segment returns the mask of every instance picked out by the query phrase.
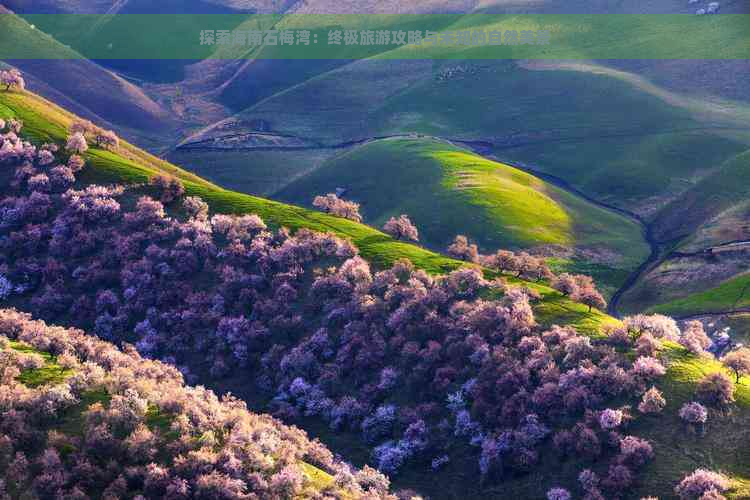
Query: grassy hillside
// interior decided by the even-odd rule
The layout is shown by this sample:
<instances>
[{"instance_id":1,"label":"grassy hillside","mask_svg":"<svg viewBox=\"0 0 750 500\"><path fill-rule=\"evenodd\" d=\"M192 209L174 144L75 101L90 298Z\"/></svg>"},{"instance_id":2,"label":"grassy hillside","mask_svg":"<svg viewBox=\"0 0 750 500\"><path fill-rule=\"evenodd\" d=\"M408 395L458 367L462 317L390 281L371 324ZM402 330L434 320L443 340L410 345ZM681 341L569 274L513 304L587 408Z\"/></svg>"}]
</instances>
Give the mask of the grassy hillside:
<instances>
[{"instance_id":1,"label":"grassy hillside","mask_svg":"<svg viewBox=\"0 0 750 500\"><path fill-rule=\"evenodd\" d=\"M660 237L666 240L692 234L703 224L707 223L716 216L738 204L746 202L750 191L747 181L750 170L750 149L731 158L725 162L714 172L697 183L681 196L665 207L654 221ZM721 221L712 221L715 225ZM722 243L718 241L713 243Z\"/></svg>"},{"instance_id":2,"label":"grassy hillside","mask_svg":"<svg viewBox=\"0 0 750 500\"><path fill-rule=\"evenodd\" d=\"M26 58L6 61L16 66L25 73L32 84L36 78L92 114L113 123L151 135L166 135L175 121L139 88L98 65L84 58L74 50L17 16L9 14L0 4L0 32L4 33L0 41L0 53L23 53L34 54Z\"/></svg>"},{"instance_id":3,"label":"grassy hillside","mask_svg":"<svg viewBox=\"0 0 750 500\"><path fill-rule=\"evenodd\" d=\"M693 109L645 91L630 82L608 75L569 70L540 71L518 67L514 61L400 61L368 60L358 61L310 79L258 102L234 118L236 125L205 131L202 138L251 131L249 124L263 121L271 131L329 145L387 135L417 133L450 139L482 140L492 144L496 156L512 163L525 163L564 179L594 196L649 215L698 179L750 146L750 134L745 127L697 114ZM248 176L259 152L237 150L237 169L244 165ZM727 103L724 107L741 111L742 106Z\"/></svg>"},{"instance_id":4,"label":"grassy hillside","mask_svg":"<svg viewBox=\"0 0 750 500\"><path fill-rule=\"evenodd\" d=\"M92 148L85 154L88 165L82 174L83 180L89 182L116 182L139 184L160 173L166 173L181 178L188 194L200 196L218 213L256 213L269 223L295 230L301 228L330 232L351 240L359 249L361 254L377 266L386 266L406 257L417 266L432 273L443 273L459 267L462 263L422 247L397 241L372 227L311 210L258 197L226 190L122 141L118 153ZM14 116L24 120L24 132L42 142L62 142L66 136L66 129L74 115L31 93L0 92L0 117L6 118ZM593 331L613 319L598 311L588 312L585 306L572 302L547 286L529 282L547 299L536 307L540 321L547 323L572 323L587 331Z\"/></svg>"},{"instance_id":5,"label":"grassy hillside","mask_svg":"<svg viewBox=\"0 0 750 500\"><path fill-rule=\"evenodd\" d=\"M640 279L623 297L624 310L648 309L682 316L725 311L747 307L742 296L748 268L745 253L717 252L710 258L700 253L719 245L750 239L750 228L747 223L748 209L747 175L750 168L750 150L730 158L711 174L697 182L681 195L659 211L653 222L655 237L682 253L699 253L692 257L670 256Z\"/></svg>"},{"instance_id":6,"label":"grassy hillside","mask_svg":"<svg viewBox=\"0 0 750 500\"><path fill-rule=\"evenodd\" d=\"M647 437L654 442L657 458L647 469L642 484L633 494L634 499L645 493L671 499L673 486L681 476L701 465L726 472L734 479L731 498L746 498L750 493L750 474L747 468L746 423L750 421L750 384L745 377L737 390L738 405L730 415L712 415L705 437L688 436L679 423L676 411L683 402L690 399L696 382L705 373L722 369L715 362L694 357L675 345L668 345L663 353L672 361L668 374L660 384L668 402L666 413L660 417L638 418L628 432ZM397 243L371 228L315 213L304 209L224 190L157 159L125 143L117 154L92 149L89 153L85 180L142 182L159 171L168 171L182 178L189 193L204 196L214 210L236 212L254 211L276 224L330 230L352 239L368 257L379 263L386 263L401 257L410 257L420 266L436 273L460 264L415 246ZM515 477L500 485L483 489L475 482L468 480L465 471L450 465L440 474L438 482L434 473L419 469L406 472L398 481L439 497L480 498L515 495L539 497L552 485L575 486L575 473L583 466L592 465L569 461L561 463L551 451L543 455L543 476L535 475ZM40 140L61 140L71 115L34 95L2 92L0 96L0 117L17 116L25 120L28 131ZM602 313L586 314L584 307L571 303L544 286L536 286L545 295L535 311L542 321L576 325L596 336L603 322L614 322ZM354 446L347 442L342 447Z\"/></svg>"},{"instance_id":7,"label":"grassy hillside","mask_svg":"<svg viewBox=\"0 0 750 500\"><path fill-rule=\"evenodd\" d=\"M726 281L715 287L696 293L691 294L685 297L650 307L649 311L678 316L692 315L703 313L719 313L750 309L750 274L744 274Z\"/></svg>"},{"instance_id":8,"label":"grassy hillside","mask_svg":"<svg viewBox=\"0 0 750 500\"><path fill-rule=\"evenodd\" d=\"M667 202L691 187L696 180L747 148L747 143L721 135L720 131L702 130L695 124L676 124L661 128L660 123L670 123L665 115L652 117L655 122L641 132L630 130L613 131L600 137L580 138L548 143L542 142L509 148L497 152L503 157L533 164L546 172L562 177L598 199L605 200L627 209L637 210L650 218ZM639 107L648 105L641 103Z\"/></svg>"},{"instance_id":9,"label":"grassy hillside","mask_svg":"<svg viewBox=\"0 0 750 500\"><path fill-rule=\"evenodd\" d=\"M74 452L84 453L82 443L90 425L87 413L101 407L108 408L112 399L112 393L117 394L128 388L138 394L146 393L151 396L164 398L153 389L159 384L175 386L184 391L181 379L170 380L145 377L139 378L140 385L120 382L121 386L112 382L117 378L95 361L96 355L86 362L100 369L103 375L100 381L100 386L86 389L75 403L63 410L54 418L45 420L36 419L32 425L45 436L49 447L57 449L64 461ZM7 335L17 335L20 329L13 331L12 326L19 327L13 323L17 317L15 311L0 310L5 324L10 330L2 332L3 345L0 351L9 350L9 358L4 358L6 362L17 354L23 356L39 356L44 364L37 368L23 368L15 379L30 389L45 390L62 385L77 373L77 369L60 366L56 355L19 340L8 340ZM143 421L150 431L164 438L165 442L170 442L180 435L171 426L177 416L163 409L163 399L149 401ZM305 478L305 485L300 497L313 496L319 491L332 486L333 476L320 468L300 460L298 465ZM154 457L155 462L164 462L168 467L173 459L165 449ZM50 335L46 340L48 350L53 327L37 326L37 335ZM16 490L12 484L7 492L14 498L23 496L22 492ZM132 367L144 364L140 357L131 359ZM4 388L10 395L9 383L5 380ZM266 416L251 416L255 418L271 420ZM93 482L92 490L97 490L97 481ZM54 443L51 438L56 432L57 436ZM207 405L207 397L201 402ZM345 498L347 492L339 492ZM71 390L67 384L64 390ZM82 354L73 350L74 355ZM115 349L112 345L107 349ZM116 439L124 439L121 435ZM40 337L33 339L38 342ZM59 328L55 333L60 334Z\"/></svg>"},{"instance_id":10,"label":"grassy hillside","mask_svg":"<svg viewBox=\"0 0 750 500\"><path fill-rule=\"evenodd\" d=\"M446 248L456 234L465 234L478 243L483 251L490 252L498 248L527 248L548 244L562 245L602 253L609 267L631 270L649 254L637 223L618 214L602 209L540 179L510 166L489 160L447 142L426 138L402 138L371 142L336 157L276 193L274 197L297 204L309 205L314 194L331 192L340 186L349 189L347 196L360 202L365 221L380 227L389 217L407 213L419 228L421 242L435 248ZM617 286L624 276L614 273L607 284Z\"/></svg>"},{"instance_id":11,"label":"grassy hillside","mask_svg":"<svg viewBox=\"0 0 750 500\"><path fill-rule=\"evenodd\" d=\"M197 149L177 149L169 153L166 157L169 161L226 188L265 197L271 197L288 184L321 166L325 161L341 153L338 149L295 150L279 151L275 150L257 151L248 156L248 151Z\"/></svg>"},{"instance_id":12,"label":"grassy hillside","mask_svg":"<svg viewBox=\"0 0 750 500\"><path fill-rule=\"evenodd\" d=\"M698 20L693 16L669 16L677 24L666 27L657 16L625 16L617 14L674 13L688 14L694 11L693 7L676 1L648 3L629 1L604 4L590 1L572 2L549 0L530 2L487 1L470 3L460 1L434 2L419 1L397 6L392 3L350 2L343 5L328 5L328 0L308 2L280 21L281 26L295 26L295 21L309 29L337 25L337 19L299 15L311 13L370 14L366 16L348 16L346 24L353 24L363 17L369 17L368 22L391 30L403 28L409 17L402 14L437 12L460 12L464 15L432 16L419 28L442 31L482 28L488 30L512 26L516 30L548 28L553 34L555 42L545 50L544 57L551 59L660 59L690 56L694 59L730 57L747 46L744 42L748 34L747 26L739 16L715 16ZM255 91L253 81L273 72L267 69L276 65L288 88L338 64L317 65L317 70L306 64L288 65L287 61L268 64L245 66L222 90L221 100L233 109L239 111L258 102L267 93ZM493 59L497 57L486 57L486 48L412 47L381 52L380 57L423 59L443 57ZM528 47L506 47L504 56L510 58L524 58L531 52ZM722 12L743 11L741 6L722 5ZM343 47L334 56L345 60L349 48ZM499 21L484 15L490 13L509 14ZM678 41L682 32L695 33L689 41ZM635 31L641 34L637 39L616 35ZM273 87L277 92L283 90L276 85L280 78L275 76ZM586 14L611 14L607 17L587 17ZM249 86L254 90L248 93L242 92ZM532 13L544 14L540 16L528 16ZM375 17L374 12L385 15ZM730 39L737 43L725 43ZM663 67L667 64L656 62Z\"/></svg>"}]
</instances>

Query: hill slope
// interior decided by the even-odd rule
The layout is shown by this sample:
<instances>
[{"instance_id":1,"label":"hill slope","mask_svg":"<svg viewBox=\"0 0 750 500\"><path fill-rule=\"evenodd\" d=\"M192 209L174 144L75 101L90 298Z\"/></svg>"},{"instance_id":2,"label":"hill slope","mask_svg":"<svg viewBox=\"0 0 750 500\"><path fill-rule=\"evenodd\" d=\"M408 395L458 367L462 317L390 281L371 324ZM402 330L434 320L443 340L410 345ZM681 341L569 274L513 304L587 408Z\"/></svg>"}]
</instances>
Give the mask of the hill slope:
<instances>
[{"instance_id":1,"label":"hill slope","mask_svg":"<svg viewBox=\"0 0 750 500\"><path fill-rule=\"evenodd\" d=\"M326 491L338 498L357 497L366 493L357 485L354 490L336 487L333 473L348 474L348 466L332 461L330 453L318 443L311 441L298 429L286 426L268 416L250 413L244 404L231 397L220 398L203 387L194 388L183 385L182 376L176 368L140 357L132 348L124 351L80 331L48 326L14 310L0 309L0 354L4 363L3 391L7 398L3 408L4 445L16 455L3 454L3 492L19 498L32 491L39 496L67 494L86 497L141 494L150 499L177 494L224 498L244 492L275 496L289 494L306 498ZM241 468L237 469L204 460L219 451ZM383 489L370 492L383 499L389 496ZM202 472L194 475L191 466L198 466ZM244 472L242 467L252 468L253 473ZM14 370L17 376L8 376Z\"/></svg>"},{"instance_id":2,"label":"hill slope","mask_svg":"<svg viewBox=\"0 0 750 500\"><path fill-rule=\"evenodd\" d=\"M744 377L735 394L737 404L730 415L712 412L707 434L698 438L685 434L676 412L682 403L691 399L696 383L704 374L723 370L716 362L689 354L681 347L666 341L660 355L669 365L668 374L656 384L664 391L668 404L664 415L657 417L640 417L630 424L628 432L650 438L656 451L656 461L646 468L636 491L632 492L634 498L647 494L670 498L675 484L681 476L699 466L705 466L721 470L732 477L731 498L744 498L750 494L745 446L743 437L744 423L750 420L750 390ZM168 171L182 178L189 193L204 196L216 209L240 213L257 210L276 224L289 222L294 227L328 228L363 245L374 260L384 262L397 257L414 257L417 264L438 272L441 267L433 265L436 259L451 268L460 264L410 245L398 245L373 229L286 205L223 190L125 144L116 155L93 148L88 155L89 166L83 180L112 181L135 183L142 182L159 171ZM561 461L551 449L543 453L543 480L536 474L510 477L499 486L474 491L475 482L467 481L467 471L452 466L440 474L441 481L436 481L434 473L416 469L404 473L403 482L449 497L450 488L460 487L463 497L512 494L541 496L548 486L559 484L575 489L575 476L580 467L591 465L577 460ZM22 117L38 140L61 140L71 116L32 94L0 93L2 117L13 115ZM601 321L614 322L611 318L598 314L586 315L580 308L543 286L535 286L544 294L536 310L543 322L551 321L590 327L587 331L600 340ZM367 238L377 237L381 245L371 245Z\"/></svg>"},{"instance_id":3,"label":"hill slope","mask_svg":"<svg viewBox=\"0 0 750 500\"><path fill-rule=\"evenodd\" d=\"M710 222L716 225L721 225L721 221L716 217L747 200L750 189L746 181L750 172L750 149L730 158L713 171L711 175L701 180L659 212L654 224L657 229L657 237L663 240L683 239L693 234L702 226ZM740 233L724 240L705 241L703 245L719 244L725 241L744 239L744 235Z\"/></svg>"},{"instance_id":4,"label":"hill slope","mask_svg":"<svg viewBox=\"0 0 750 500\"><path fill-rule=\"evenodd\" d=\"M678 316L698 315L703 313L712 314L741 312L750 309L750 275L743 274L719 284L718 286L650 307L649 311Z\"/></svg>"},{"instance_id":5,"label":"hill slope","mask_svg":"<svg viewBox=\"0 0 750 500\"><path fill-rule=\"evenodd\" d=\"M372 227L322 213L258 197L226 190L121 140L121 145L117 153L91 148L85 155L89 166L81 175L86 182L140 184L160 173L176 176L184 183L187 193L202 197L216 212L235 214L255 213L276 227L284 226L292 230L303 228L333 233L354 242L362 255L378 267L388 266L403 258L409 259L416 266L436 275L461 267L463 263L418 246L397 241ZM67 134L67 128L75 116L33 93L0 92L0 118L17 117L24 121L24 131L41 142L63 142ZM545 285L529 283L530 287L537 289L548 299L537 305L537 313L546 322L573 323L591 332L612 319L597 311L589 313L584 305L570 301Z\"/></svg>"},{"instance_id":6,"label":"hill slope","mask_svg":"<svg viewBox=\"0 0 750 500\"><path fill-rule=\"evenodd\" d=\"M747 260L748 250L745 244L750 238L747 221L749 210L747 198L748 188L746 180L750 166L750 152L746 151L727 160L711 174L700 180L658 212L652 223L654 236L667 250L661 261L640 279L623 297L623 306L630 311L648 308L669 311L682 315L732 310L734 299L726 293L724 282L738 283L744 279L732 280L733 276L744 274L748 271Z\"/></svg>"},{"instance_id":7,"label":"hill slope","mask_svg":"<svg viewBox=\"0 0 750 500\"><path fill-rule=\"evenodd\" d=\"M363 216L368 223L380 226L389 218L404 213L409 215L419 229L422 243L435 248L445 249L456 234L465 234L488 253L498 248L529 248L551 244L574 248L596 260L597 254L604 267L618 268L624 271L608 280L608 285L618 287L625 274L645 259L648 251L637 224L621 215L596 206L542 180L513 167L486 159L448 142L425 138L421 139L400 138L370 142L338 156L274 194L274 198L309 206L312 194L332 192L338 187L348 189L346 196L361 203Z\"/></svg>"}]
</instances>

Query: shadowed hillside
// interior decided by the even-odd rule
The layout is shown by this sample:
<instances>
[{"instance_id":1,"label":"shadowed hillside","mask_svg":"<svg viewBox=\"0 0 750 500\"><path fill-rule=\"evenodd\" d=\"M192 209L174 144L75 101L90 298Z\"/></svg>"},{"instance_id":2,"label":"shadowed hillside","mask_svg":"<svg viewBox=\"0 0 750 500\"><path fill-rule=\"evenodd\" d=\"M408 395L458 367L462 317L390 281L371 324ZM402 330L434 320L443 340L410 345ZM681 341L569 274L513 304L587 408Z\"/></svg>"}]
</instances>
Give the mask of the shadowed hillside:
<instances>
[{"instance_id":1,"label":"shadowed hillside","mask_svg":"<svg viewBox=\"0 0 750 500\"><path fill-rule=\"evenodd\" d=\"M0 28L3 32L3 38L0 44L13 44L16 50L34 51L38 59L10 60L5 61L29 75L32 89L36 78L43 84L38 87L40 92L49 89L66 97L88 113L144 136L151 134L164 137L169 135L174 124L173 119L139 88L98 65L83 58L72 50L58 42L48 35L34 28L19 17L12 15L0 4Z\"/></svg>"}]
</instances>

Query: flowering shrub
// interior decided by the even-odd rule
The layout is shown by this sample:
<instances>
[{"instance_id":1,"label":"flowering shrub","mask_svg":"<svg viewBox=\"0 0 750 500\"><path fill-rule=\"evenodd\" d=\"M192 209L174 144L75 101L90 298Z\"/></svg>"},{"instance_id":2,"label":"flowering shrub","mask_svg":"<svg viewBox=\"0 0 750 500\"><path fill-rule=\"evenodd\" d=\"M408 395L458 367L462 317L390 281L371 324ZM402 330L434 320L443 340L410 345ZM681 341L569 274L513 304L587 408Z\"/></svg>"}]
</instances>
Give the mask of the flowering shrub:
<instances>
[{"instance_id":1,"label":"flowering shrub","mask_svg":"<svg viewBox=\"0 0 750 500\"><path fill-rule=\"evenodd\" d=\"M707 421L708 415L707 409L699 403L695 402L691 402L683 405L679 411L679 415L681 419L690 424L703 424Z\"/></svg>"},{"instance_id":2,"label":"flowering shrub","mask_svg":"<svg viewBox=\"0 0 750 500\"><path fill-rule=\"evenodd\" d=\"M335 193L330 193L323 196L316 196L313 201L313 206L324 212L340 217L352 220L356 222L361 222L362 218L359 212L359 204L341 199Z\"/></svg>"},{"instance_id":3,"label":"flowering shrub","mask_svg":"<svg viewBox=\"0 0 750 500\"><path fill-rule=\"evenodd\" d=\"M694 472L685 477L675 489L675 491L680 498L684 500L691 500L703 498L708 493L714 496L709 496L706 498L716 498L715 493L721 493L725 491L729 488L729 480L721 474L704 469L696 469Z\"/></svg>"}]
</instances>

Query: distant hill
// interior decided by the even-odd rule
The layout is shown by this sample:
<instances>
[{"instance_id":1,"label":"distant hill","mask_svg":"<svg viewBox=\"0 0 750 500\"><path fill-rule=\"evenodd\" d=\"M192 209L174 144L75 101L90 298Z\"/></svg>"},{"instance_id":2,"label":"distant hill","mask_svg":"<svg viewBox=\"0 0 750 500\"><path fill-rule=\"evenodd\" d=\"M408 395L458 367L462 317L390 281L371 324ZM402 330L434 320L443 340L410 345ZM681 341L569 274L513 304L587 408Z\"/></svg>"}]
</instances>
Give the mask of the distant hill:
<instances>
[{"instance_id":1,"label":"distant hill","mask_svg":"<svg viewBox=\"0 0 750 500\"><path fill-rule=\"evenodd\" d=\"M692 315L730 311L741 307L735 304L742 301L741 290L747 268L748 248L741 243L750 241L750 229L748 225L747 174L750 167L750 153L744 152L729 159L659 211L652 224L655 238L664 243L665 251L662 260L638 281L632 289L622 297L624 310L632 311L647 308L682 315Z\"/></svg>"},{"instance_id":2,"label":"distant hill","mask_svg":"<svg viewBox=\"0 0 750 500\"><path fill-rule=\"evenodd\" d=\"M38 92L50 91L50 97L64 96L85 114L103 119L127 131L143 136L168 136L174 126L174 119L138 87L96 64L83 58L73 50L61 44L48 35L34 28L19 17L12 15L0 5L0 27L5 35L1 43L13 43L16 50L34 50L40 59L9 60L4 62L20 68L29 78L30 88L36 89L35 81L39 81Z\"/></svg>"}]
</instances>

